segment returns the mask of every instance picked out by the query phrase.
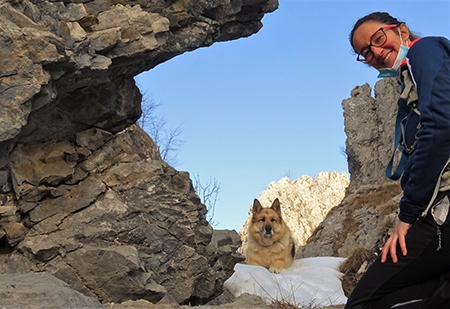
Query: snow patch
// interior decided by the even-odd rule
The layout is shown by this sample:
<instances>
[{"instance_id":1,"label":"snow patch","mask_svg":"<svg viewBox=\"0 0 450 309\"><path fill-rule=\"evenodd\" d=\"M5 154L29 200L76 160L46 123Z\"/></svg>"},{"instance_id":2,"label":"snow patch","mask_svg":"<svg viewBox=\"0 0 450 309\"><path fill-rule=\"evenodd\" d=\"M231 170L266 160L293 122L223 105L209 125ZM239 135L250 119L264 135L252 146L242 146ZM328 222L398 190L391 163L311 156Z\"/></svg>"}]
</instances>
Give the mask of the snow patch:
<instances>
[{"instance_id":1,"label":"snow patch","mask_svg":"<svg viewBox=\"0 0 450 309\"><path fill-rule=\"evenodd\" d=\"M271 273L266 268L259 266L240 264L236 264L234 268L235 272L224 284L230 291L236 297L244 293L254 294L260 296L269 304L276 300L287 302L299 306L324 306L345 304L347 300L342 288L340 279L342 274L337 268L346 258L328 257L315 257L295 260L292 266L278 274Z\"/></svg>"}]
</instances>

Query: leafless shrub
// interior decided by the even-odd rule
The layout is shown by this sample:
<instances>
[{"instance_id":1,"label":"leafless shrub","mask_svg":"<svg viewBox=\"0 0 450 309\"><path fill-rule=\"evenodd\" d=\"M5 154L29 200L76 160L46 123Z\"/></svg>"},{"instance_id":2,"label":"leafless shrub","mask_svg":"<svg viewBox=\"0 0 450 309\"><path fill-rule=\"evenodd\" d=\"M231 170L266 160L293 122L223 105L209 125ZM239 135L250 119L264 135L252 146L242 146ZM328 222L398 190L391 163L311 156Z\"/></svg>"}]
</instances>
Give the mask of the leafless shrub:
<instances>
[{"instance_id":1,"label":"leafless shrub","mask_svg":"<svg viewBox=\"0 0 450 309\"><path fill-rule=\"evenodd\" d=\"M141 106L142 110L142 114L137 123L153 140L156 145L158 146L162 159L170 165L174 167L179 164L177 157L180 147L184 142L179 138L181 134L181 125L175 128L167 128L167 123L164 117L156 116L156 109L161 105L154 100L152 96L144 92ZM197 194L207 209L207 213L206 218L213 227L219 224L214 218L215 207L218 199L218 195L220 191L220 184L215 178L203 185L198 174L193 178L193 185Z\"/></svg>"},{"instance_id":2,"label":"leafless shrub","mask_svg":"<svg viewBox=\"0 0 450 309\"><path fill-rule=\"evenodd\" d=\"M207 209L206 219L212 226L216 226L221 222L217 222L214 217L215 213L215 207L218 200L218 195L220 191L220 183L215 178L211 178L206 184L202 184L202 183L198 174L193 178L193 185L196 192Z\"/></svg>"},{"instance_id":3,"label":"leafless shrub","mask_svg":"<svg viewBox=\"0 0 450 309\"><path fill-rule=\"evenodd\" d=\"M167 128L167 123L164 116L161 117L156 115L156 109L161 105L154 100L152 96L144 92L141 106L142 110L141 116L137 122L142 129L147 132L159 149L163 160L172 166L178 165L177 155L181 146L184 142L179 138L181 134L181 125L175 128Z\"/></svg>"}]
</instances>

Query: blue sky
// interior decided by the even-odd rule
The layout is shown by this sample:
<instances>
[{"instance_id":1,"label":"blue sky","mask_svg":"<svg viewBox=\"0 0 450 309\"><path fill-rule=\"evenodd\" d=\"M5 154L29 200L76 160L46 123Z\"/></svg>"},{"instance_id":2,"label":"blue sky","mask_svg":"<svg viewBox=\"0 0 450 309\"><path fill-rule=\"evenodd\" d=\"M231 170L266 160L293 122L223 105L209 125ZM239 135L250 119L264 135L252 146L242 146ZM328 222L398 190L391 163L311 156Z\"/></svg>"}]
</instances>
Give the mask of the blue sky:
<instances>
[{"instance_id":1,"label":"blue sky","mask_svg":"<svg viewBox=\"0 0 450 309\"><path fill-rule=\"evenodd\" d=\"M273 182L287 175L293 180L305 175L313 177L321 172L348 172L347 163L342 151L345 146L344 120L341 102L348 97L354 87L368 83L373 87L377 80L377 71L356 61L348 41L349 32L358 18L375 11L386 11L408 25L411 30L422 36L444 36L450 39L450 1L410 1L402 0L380 1L362 1L280 0L279 9L263 18L263 29L248 38L219 43L178 56L136 77L139 87L159 104L155 114L166 119L168 128L180 127L182 144L179 150L177 170L190 172L192 178L198 174L203 184L214 178L221 184L215 211L216 229L240 229L248 215L248 210L254 199Z\"/></svg>"}]
</instances>

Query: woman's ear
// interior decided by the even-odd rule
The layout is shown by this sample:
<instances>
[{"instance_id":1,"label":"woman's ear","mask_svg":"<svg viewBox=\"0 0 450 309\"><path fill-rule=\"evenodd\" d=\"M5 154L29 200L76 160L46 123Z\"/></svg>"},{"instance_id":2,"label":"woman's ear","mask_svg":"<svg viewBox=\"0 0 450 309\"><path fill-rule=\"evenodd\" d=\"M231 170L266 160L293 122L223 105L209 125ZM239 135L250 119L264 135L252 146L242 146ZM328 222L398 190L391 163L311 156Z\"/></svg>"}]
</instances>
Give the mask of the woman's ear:
<instances>
[{"instance_id":1,"label":"woman's ear","mask_svg":"<svg viewBox=\"0 0 450 309\"><path fill-rule=\"evenodd\" d=\"M410 38L409 40L410 33L408 27L407 28L406 24L403 23L399 26L401 34L403 43L404 45L408 46L409 42L410 44Z\"/></svg>"}]
</instances>

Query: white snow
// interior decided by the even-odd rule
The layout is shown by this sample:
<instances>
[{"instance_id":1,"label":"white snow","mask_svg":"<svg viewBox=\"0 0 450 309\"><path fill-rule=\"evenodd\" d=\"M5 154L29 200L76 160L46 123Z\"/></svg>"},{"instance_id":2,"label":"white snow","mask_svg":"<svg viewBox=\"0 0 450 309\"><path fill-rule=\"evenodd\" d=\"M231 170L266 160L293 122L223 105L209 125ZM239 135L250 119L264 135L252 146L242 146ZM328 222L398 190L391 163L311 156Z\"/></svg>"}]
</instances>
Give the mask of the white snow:
<instances>
[{"instance_id":1,"label":"white snow","mask_svg":"<svg viewBox=\"0 0 450 309\"><path fill-rule=\"evenodd\" d=\"M263 298L269 304L275 300L284 301L299 306L309 306L311 305L319 307L333 305L345 304L347 299L344 294L340 279L342 275L337 268L346 258L326 257L315 257L295 260L292 266L284 270L279 274L270 273L265 267L241 264L236 264L234 268L235 272L224 284L236 298L243 293L255 294Z\"/></svg>"}]
</instances>

